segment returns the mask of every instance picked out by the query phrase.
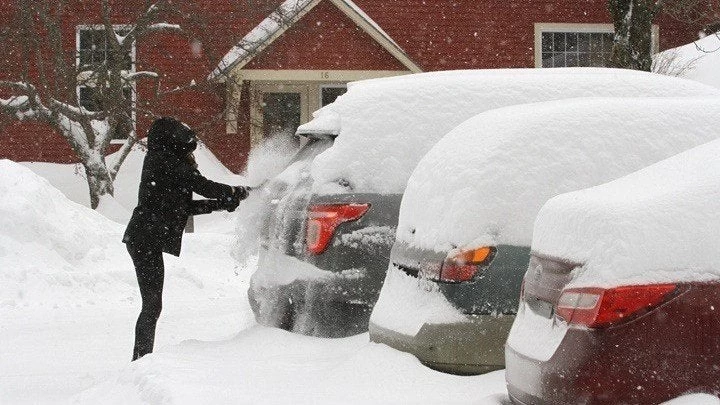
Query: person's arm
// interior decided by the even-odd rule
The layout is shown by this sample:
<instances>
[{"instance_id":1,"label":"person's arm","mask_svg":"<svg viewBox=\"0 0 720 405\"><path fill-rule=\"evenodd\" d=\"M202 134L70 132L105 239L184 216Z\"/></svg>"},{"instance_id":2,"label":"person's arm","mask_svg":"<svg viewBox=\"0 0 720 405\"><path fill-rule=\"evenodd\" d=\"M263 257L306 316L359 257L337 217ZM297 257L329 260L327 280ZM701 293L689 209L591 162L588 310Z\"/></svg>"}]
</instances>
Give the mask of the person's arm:
<instances>
[{"instance_id":1,"label":"person's arm","mask_svg":"<svg viewBox=\"0 0 720 405\"><path fill-rule=\"evenodd\" d=\"M183 165L180 169L180 174L186 184L188 184L193 192L207 198L222 199L231 199L233 196L235 191L233 187L228 185L219 183L209 180L203 176L199 171L188 164L189 165Z\"/></svg>"},{"instance_id":2,"label":"person's arm","mask_svg":"<svg viewBox=\"0 0 720 405\"><path fill-rule=\"evenodd\" d=\"M206 214L228 208L221 200L213 199L205 199L203 200L193 200L191 204L191 211L190 215L199 215Z\"/></svg>"}]
</instances>

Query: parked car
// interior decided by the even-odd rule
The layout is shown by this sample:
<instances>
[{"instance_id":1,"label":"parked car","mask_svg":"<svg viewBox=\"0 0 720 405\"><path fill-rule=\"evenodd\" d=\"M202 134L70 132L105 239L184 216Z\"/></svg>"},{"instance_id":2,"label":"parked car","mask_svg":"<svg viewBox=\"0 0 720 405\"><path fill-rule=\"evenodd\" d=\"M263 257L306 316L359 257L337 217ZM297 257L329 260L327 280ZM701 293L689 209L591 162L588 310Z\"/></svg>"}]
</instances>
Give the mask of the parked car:
<instances>
[{"instance_id":1,"label":"parked car","mask_svg":"<svg viewBox=\"0 0 720 405\"><path fill-rule=\"evenodd\" d=\"M508 107L480 114L461 124L440 141L420 162L410 178L401 206L398 229L385 282L371 317L369 327L371 340L411 353L432 368L459 374L481 373L504 367L504 344L517 311L522 279L529 262L533 222L542 204L557 194L603 183L720 136L717 117L720 112L720 96L709 98L598 98L570 99Z\"/></svg>"},{"instance_id":2,"label":"parked car","mask_svg":"<svg viewBox=\"0 0 720 405\"><path fill-rule=\"evenodd\" d=\"M301 181L283 193L267 211L258 269L252 277L249 298L258 322L306 334L329 337L346 336L366 331L371 309L376 301L387 269L389 253L394 240L400 203L408 178L418 161L444 134L469 117L494 108L521 103L600 94L616 96L655 95L653 96L715 94L715 90L687 80L627 70L573 68L545 70L530 69L436 72L351 83L347 93L314 114L314 120L299 129L333 131L338 134L333 146L316 157Z\"/></svg>"},{"instance_id":3,"label":"parked car","mask_svg":"<svg viewBox=\"0 0 720 405\"><path fill-rule=\"evenodd\" d=\"M507 384L511 399L518 404L616 404L620 403L655 404L689 393L720 394L720 318L717 313L720 306L720 162L720 141L716 140L604 185L558 196L547 202L538 215L532 245L532 258L524 278L524 288L519 311L507 343Z\"/></svg>"}]
</instances>

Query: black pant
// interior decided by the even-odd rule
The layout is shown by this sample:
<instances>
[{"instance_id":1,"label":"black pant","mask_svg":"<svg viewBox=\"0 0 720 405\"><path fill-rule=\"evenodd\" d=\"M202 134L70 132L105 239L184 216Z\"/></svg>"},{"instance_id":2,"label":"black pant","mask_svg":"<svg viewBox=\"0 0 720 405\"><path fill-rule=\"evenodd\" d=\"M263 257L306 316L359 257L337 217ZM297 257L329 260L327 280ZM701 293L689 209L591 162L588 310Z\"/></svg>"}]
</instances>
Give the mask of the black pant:
<instances>
[{"instance_id":1,"label":"black pant","mask_svg":"<svg viewBox=\"0 0 720 405\"><path fill-rule=\"evenodd\" d=\"M131 244L126 245L134 264L142 300L142 308L136 324L134 349L133 354L133 361L153 351L156 324L162 309L162 295L164 279L164 265L161 251L151 250Z\"/></svg>"}]
</instances>

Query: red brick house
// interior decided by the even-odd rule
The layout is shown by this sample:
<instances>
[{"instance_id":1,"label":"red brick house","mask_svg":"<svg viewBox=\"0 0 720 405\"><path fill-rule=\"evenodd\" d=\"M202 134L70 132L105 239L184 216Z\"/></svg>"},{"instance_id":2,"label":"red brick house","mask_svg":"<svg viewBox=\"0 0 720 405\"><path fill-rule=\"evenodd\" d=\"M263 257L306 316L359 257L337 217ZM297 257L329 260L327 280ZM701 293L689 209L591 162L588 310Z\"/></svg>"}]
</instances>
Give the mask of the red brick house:
<instances>
[{"instance_id":1,"label":"red brick house","mask_svg":"<svg viewBox=\"0 0 720 405\"><path fill-rule=\"evenodd\" d=\"M613 32L606 0L273 0L198 0L176 4L177 12L169 15L166 22L179 24L187 31L185 35L159 34L136 43L128 69L157 71L160 75L159 83L143 83L132 89L134 102L141 103L159 87L170 92L152 106L153 113L174 115L199 128L206 144L234 172L244 169L249 149L274 132L291 131L298 125L309 120L313 111L342 94L347 81L445 69L505 68L601 65L608 55ZM40 124L0 117L0 157L21 161L74 162L73 154L63 138ZM99 0L66 0L61 30L67 58L96 57L99 44L92 31L101 22ZM697 29L662 16L654 27L654 49L662 50L695 40ZM7 40L1 57L0 79L15 79L21 68L21 42ZM17 27L17 0L0 0L0 39L8 38ZM113 21L119 26L132 22L146 2L139 0L114 1ZM151 118L137 113L135 129L139 135L146 131ZM77 89L81 102L92 103L87 89Z\"/></svg>"}]
</instances>

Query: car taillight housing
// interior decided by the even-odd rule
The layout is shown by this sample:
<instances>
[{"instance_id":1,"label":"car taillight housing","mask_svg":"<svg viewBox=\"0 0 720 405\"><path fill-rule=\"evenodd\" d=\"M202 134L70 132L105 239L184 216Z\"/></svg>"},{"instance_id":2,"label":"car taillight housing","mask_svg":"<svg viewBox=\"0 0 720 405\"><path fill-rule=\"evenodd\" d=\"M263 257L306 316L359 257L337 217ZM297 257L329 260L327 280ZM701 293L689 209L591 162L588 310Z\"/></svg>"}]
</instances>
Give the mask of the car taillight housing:
<instances>
[{"instance_id":1,"label":"car taillight housing","mask_svg":"<svg viewBox=\"0 0 720 405\"><path fill-rule=\"evenodd\" d=\"M351 203L347 204L338 204L316 205L311 206L308 210L308 214L306 232L306 244L309 251L313 254L318 255L325 251L334 234L335 230L340 223L356 220L363 216L369 208L371 204L360 204Z\"/></svg>"},{"instance_id":2,"label":"car taillight housing","mask_svg":"<svg viewBox=\"0 0 720 405\"><path fill-rule=\"evenodd\" d=\"M593 287L583 288L574 288L563 290L557 304L556 315L572 325L577 325L592 328L603 328L614 325L649 311L666 301L676 289L676 284L656 284L654 285L645 285L625 286L606 289Z\"/></svg>"},{"instance_id":3,"label":"car taillight housing","mask_svg":"<svg viewBox=\"0 0 720 405\"><path fill-rule=\"evenodd\" d=\"M440 272L440 281L454 283L465 282L473 280L480 270L490 264L495 254L496 248L488 246L470 250L465 250L458 252L451 252L443 263Z\"/></svg>"}]
</instances>

